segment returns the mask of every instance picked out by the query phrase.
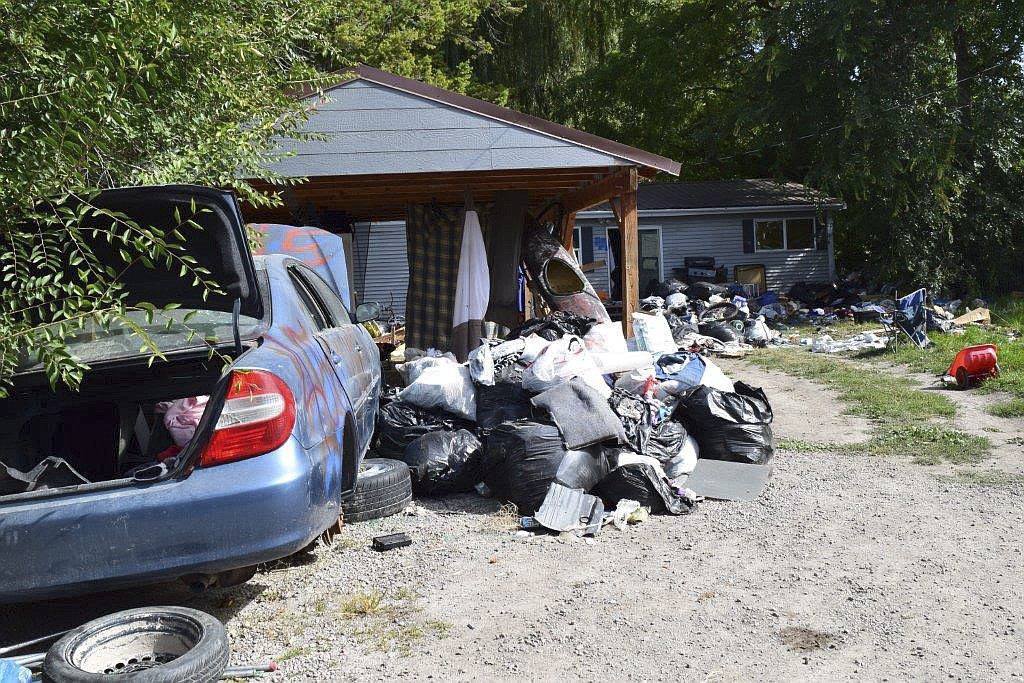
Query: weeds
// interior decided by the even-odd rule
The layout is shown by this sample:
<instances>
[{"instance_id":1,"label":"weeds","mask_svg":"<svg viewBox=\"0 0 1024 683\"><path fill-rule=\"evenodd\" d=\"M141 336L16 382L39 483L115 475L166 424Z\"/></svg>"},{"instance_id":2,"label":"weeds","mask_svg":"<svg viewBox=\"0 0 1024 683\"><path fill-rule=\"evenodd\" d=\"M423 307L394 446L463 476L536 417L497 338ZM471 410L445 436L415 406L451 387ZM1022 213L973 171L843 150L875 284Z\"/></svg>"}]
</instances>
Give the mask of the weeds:
<instances>
[{"instance_id":1,"label":"weeds","mask_svg":"<svg viewBox=\"0 0 1024 683\"><path fill-rule=\"evenodd\" d=\"M874 455L910 455L914 462L925 464L978 462L992 446L987 438L974 436L955 429L929 424L931 419L952 417L955 413L955 406L948 398L939 394L921 391L910 379L872 371L870 367L809 353L805 350L778 349L751 355L751 361L765 368L776 369L823 384L836 390L849 407L849 412L866 417L875 424L874 436L867 444L843 448L847 451L858 450ZM790 443L798 450L817 450L823 445L797 441Z\"/></svg>"},{"instance_id":2,"label":"weeds","mask_svg":"<svg viewBox=\"0 0 1024 683\"><path fill-rule=\"evenodd\" d=\"M837 452L841 449L838 444L827 442L813 442L797 439L792 439L782 438L777 441L776 445L778 449L787 451L803 453L816 453Z\"/></svg>"},{"instance_id":3,"label":"weeds","mask_svg":"<svg viewBox=\"0 0 1024 683\"><path fill-rule=\"evenodd\" d=\"M519 528L519 514L515 505L509 503L505 503L493 514L486 517L481 524L480 530L496 532L513 530Z\"/></svg>"},{"instance_id":4,"label":"weeds","mask_svg":"<svg viewBox=\"0 0 1024 683\"><path fill-rule=\"evenodd\" d=\"M389 607L384 601L384 595L379 591L372 591L368 593L359 592L348 597L342 604L340 608L341 613L348 616L366 616L378 614Z\"/></svg>"},{"instance_id":5,"label":"weeds","mask_svg":"<svg viewBox=\"0 0 1024 683\"><path fill-rule=\"evenodd\" d=\"M279 663L284 662L303 655L307 653L307 649L300 647L292 647L274 659Z\"/></svg>"},{"instance_id":6,"label":"weeds","mask_svg":"<svg viewBox=\"0 0 1024 683\"><path fill-rule=\"evenodd\" d=\"M987 408L987 412L995 416L1007 418L1024 417L1024 398L1014 398L1008 401L991 405Z\"/></svg>"}]
</instances>

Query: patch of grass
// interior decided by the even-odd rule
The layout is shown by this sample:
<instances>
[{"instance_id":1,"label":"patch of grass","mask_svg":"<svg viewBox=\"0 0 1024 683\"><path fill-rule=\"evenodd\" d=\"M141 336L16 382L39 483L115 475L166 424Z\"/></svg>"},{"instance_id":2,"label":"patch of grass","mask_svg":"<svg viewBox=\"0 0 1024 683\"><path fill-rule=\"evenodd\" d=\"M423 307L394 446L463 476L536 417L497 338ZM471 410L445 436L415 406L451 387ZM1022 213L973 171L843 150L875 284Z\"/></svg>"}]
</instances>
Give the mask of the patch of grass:
<instances>
[{"instance_id":1,"label":"patch of grass","mask_svg":"<svg viewBox=\"0 0 1024 683\"><path fill-rule=\"evenodd\" d=\"M948 398L936 393L920 391L912 380L887 374L872 372L871 368L812 353L804 349L791 349L784 348L761 351L750 356L750 361L763 367L778 370L823 384L838 391L842 399L850 404L850 412L875 420L923 420L935 417L949 417L955 415L955 406Z\"/></svg>"},{"instance_id":2,"label":"patch of grass","mask_svg":"<svg viewBox=\"0 0 1024 683\"><path fill-rule=\"evenodd\" d=\"M840 450L839 444L827 442L813 442L797 439L782 438L777 441L776 445L779 450L783 450L802 453L811 453L836 452Z\"/></svg>"},{"instance_id":3,"label":"patch of grass","mask_svg":"<svg viewBox=\"0 0 1024 683\"><path fill-rule=\"evenodd\" d=\"M943 476L942 479L979 486L994 487L1006 486L1015 484L1024 483L1024 475L996 470L958 470L951 476Z\"/></svg>"},{"instance_id":4,"label":"patch of grass","mask_svg":"<svg viewBox=\"0 0 1024 683\"><path fill-rule=\"evenodd\" d=\"M867 444L843 447L846 452L855 450L882 456L910 455L914 462L924 464L976 462L984 457L992 445L987 438L973 436L962 431L928 423L933 419L952 417L955 413L955 406L948 398L940 394L920 390L912 380L883 373L872 372L870 367L811 353L804 349L775 349L760 352L748 358L756 364L814 381L836 390L849 407L849 412L869 418L875 426L873 437ZM817 445L803 442L793 442L797 448L811 448Z\"/></svg>"},{"instance_id":5,"label":"patch of grass","mask_svg":"<svg viewBox=\"0 0 1024 683\"><path fill-rule=\"evenodd\" d=\"M994 404L988 407L986 411L995 416L1007 418L1024 417L1024 398L1016 397L1008 401Z\"/></svg>"},{"instance_id":6,"label":"patch of grass","mask_svg":"<svg viewBox=\"0 0 1024 683\"><path fill-rule=\"evenodd\" d=\"M976 389L982 391L1004 391L1024 399L1024 300L1011 303L1003 304L992 309L992 319L996 327L984 328L969 326L960 334L928 333L933 345L926 349L918 349L910 344L901 343L894 354L891 350L864 352L857 357L895 361L904 364L917 371L938 375L946 372L958 352L966 346L991 343L998 345L999 378L984 381Z\"/></svg>"},{"instance_id":7,"label":"patch of grass","mask_svg":"<svg viewBox=\"0 0 1024 683\"><path fill-rule=\"evenodd\" d=\"M980 462L991 448L991 443L987 438L971 435L961 431L934 425L908 424L885 424L867 445L867 452L874 455L911 455L915 463L932 465L946 462L959 464Z\"/></svg>"},{"instance_id":8,"label":"patch of grass","mask_svg":"<svg viewBox=\"0 0 1024 683\"><path fill-rule=\"evenodd\" d=\"M378 614L389 608L384 599L384 595L379 591L372 591L367 593L362 592L358 592L346 598L342 603L340 607L341 613L348 616L368 616Z\"/></svg>"}]
</instances>

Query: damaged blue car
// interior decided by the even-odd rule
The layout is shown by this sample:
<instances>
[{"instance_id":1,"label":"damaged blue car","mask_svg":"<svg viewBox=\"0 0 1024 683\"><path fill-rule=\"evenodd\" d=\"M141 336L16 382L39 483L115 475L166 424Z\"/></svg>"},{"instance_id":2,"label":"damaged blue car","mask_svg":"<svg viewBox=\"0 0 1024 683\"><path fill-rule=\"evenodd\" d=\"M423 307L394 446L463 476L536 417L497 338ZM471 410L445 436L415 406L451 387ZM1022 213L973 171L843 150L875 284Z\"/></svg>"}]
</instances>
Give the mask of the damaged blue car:
<instances>
[{"instance_id":1,"label":"damaged blue car","mask_svg":"<svg viewBox=\"0 0 1024 683\"><path fill-rule=\"evenodd\" d=\"M393 512L407 502L408 474L389 461L363 461L372 437L381 387L380 357L373 340L358 322L376 317L375 304L350 310L337 291L299 258L281 253L253 257L238 204L229 192L190 185L109 190L95 198L97 234L103 234L113 215L126 215L140 224L172 229L187 215L199 228L186 230L186 249L218 285L218 292L192 285L175 270L132 265L122 276L129 302L181 307L154 315L140 308L131 324L83 329L67 342L69 350L90 366L78 391L51 388L42 370L28 361L16 376L10 397L0 401L0 602L22 601L179 578L197 588L232 585L251 578L256 565L301 551L339 521L343 506L353 502L352 515ZM164 357L154 362L140 350L141 332L155 340ZM99 239L93 247L98 257L118 262L112 246Z\"/></svg>"}]
</instances>

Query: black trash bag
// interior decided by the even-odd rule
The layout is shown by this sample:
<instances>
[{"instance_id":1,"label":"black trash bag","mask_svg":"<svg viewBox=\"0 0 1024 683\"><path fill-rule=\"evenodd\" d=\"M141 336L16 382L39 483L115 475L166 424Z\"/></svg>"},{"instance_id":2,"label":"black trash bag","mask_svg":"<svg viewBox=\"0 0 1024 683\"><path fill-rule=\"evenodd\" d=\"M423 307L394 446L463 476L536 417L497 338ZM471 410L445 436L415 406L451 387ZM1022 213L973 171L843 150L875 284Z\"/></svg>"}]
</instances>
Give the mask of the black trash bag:
<instances>
[{"instance_id":1,"label":"black trash bag","mask_svg":"<svg viewBox=\"0 0 1024 683\"><path fill-rule=\"evenodd\" d=\"M666 300L671 294L678 293L687 293L688 285L678 279L670 277L658 284L655 290L654 294Z\"/></svg>"},{"instance_id":2,"label":"black trash bag","mask_svg":"<svg viewBox=\"0 0 1024 683\"><path fill-rule=\"evenodd\" d=\"M413 490L417 495L430 496L470 492L481 479L483 459L482 443L469 431L460 429L456 431L438 431L425 434L412 441L405 449L403 459L409 466Z\"/></svg>"},{"instance_id":3,"label":"black trash bag","mask_svg":"<svg viewBox=\"0 0 1024 683\"><path fill-rule=\"evenodd\" d=\"M699 281L691 284L686 292L687 296L691 299L696 299L706 301L714 294L723 295L727 293L727 287L704 281Z\"/></svg>"},{"instance_id":4,"label":"black trash bag","mask_svg":"<svg viewBox=\"0 0 1024 683\"><path fill-rule=\"evenodd\" d=\"M663 465L667 465L678 456L687 437L687 431L681 423L673 419L666 419L651 430L647 443L647 449L644 454L655 458Z\"/></svg>"},{"instance_id":5,"label":"black trash bag","mask_svg":"<svg viewBox=\"0 0 1024 683\"><path fill-rule=\"evenodd\" d=\"M596 322L594 318L583 317L567 311L557 311L543 318L534 318L527 321L508 335L507 339L525 338L531 334L535 334L549 341L554 341L567 334L576 336L583 337Z\"/></svg>"},{"instance_id":6,"label":"black trash bag","mask_svg":"<svg viewBox=\"0 0 1024 683\"><path fill-rule=\"evenodd\" d=\"M531 393L523 389L521 384L498 381L493 386L481 385L476 385L477 424L480 430L490 430L505 422L509 422L524 418L529 418L532 414Z\"/></svg>"},{"instance_id":7,"label":"black trash bag","mask_svg":"<svg viewBox=\"0 0 1024 683\"><path fill-rule=\"evenodd\" d=\"M645 453L652 428L651 424L662 403L652 398L648 399L621 388L614 388L609 399L609 404L622 423L628 444L632 450L641 454Z\"/></svg>"},{"instance_id":8,"label":"black trash bag","mask_svg":"<svg viewBox=\"0 0 1024 683\"><path fill-rule=\"evenodd\" d=\"M377 429L375 449L380 457L402 460L407 445L425 434L442 430L473 429L475 424L444 411L423 409L401 400L391 400L380 408L377 419Z\"/></svg>"},{"instance_id":9,"label":"black trash bag","mask_svg":"<svg viewBox=\"0 0 1024 683\"><path fill-rule=\"evenodd\" d=\"M740 341L740 337L732 326L724 322L712 322L710 323L703 323L699 324L699 333L705 336L714 338L726 343Z\"/></svg>"},{"instance_id":10,"label":"black trash bag","mask_svg":"<svg viewBox=\"0 0 1024 683\"><path fill-rule=\"evenodd\" d=\"M677 515L688 514L696 508L696 501L678 493L650 464L632 463L616 467L594 487L593 493L601 498L606 510L614 510L620 500L625 499L635 500L655 514L665 512Z\"/></svg>"},{"instance_id":11,"label":"black trash bag","mask_svg":"<svg viewBox=\"0 0 1024 683\"><path fill-rule=\"evenodd\" d=\"M584 451L567 451L556 425L520 420L515 422L501 424L488 435L483 464L483 479L496 497L515 504L522 515L533 515L542 504L551 483L556 481L569 487L590 490L609 469L603 449L595 446Z\"/></svg>"},{"instance_id":12,"label":"black trash bag","mask_svg":"<svg viewBox=\"0 0 1024 683\"><path fill-rule=\"evenodd\" d=\"M687 335L691 333L698 333L699 329L697 325L692 324L688 319L682 316L671 313L666 313L664 317L668 323L674 341L678 343Z\"/></svg>"},{"instance_id":13,"label":"black trash bag","mask_svg":"<svg viewBox=\"0 0 1024 683\"><path fill-rule=\"evenodd\" d=\"M765 393L742 382L734 382L735 393L724 392L705 386L699 386L682 398L675 412L675 417L683 422L689 433L697 440L701 458L760 464L766 464L773 458L774 442L771 425L773 413Z\"/></svg>"}]
</instances>

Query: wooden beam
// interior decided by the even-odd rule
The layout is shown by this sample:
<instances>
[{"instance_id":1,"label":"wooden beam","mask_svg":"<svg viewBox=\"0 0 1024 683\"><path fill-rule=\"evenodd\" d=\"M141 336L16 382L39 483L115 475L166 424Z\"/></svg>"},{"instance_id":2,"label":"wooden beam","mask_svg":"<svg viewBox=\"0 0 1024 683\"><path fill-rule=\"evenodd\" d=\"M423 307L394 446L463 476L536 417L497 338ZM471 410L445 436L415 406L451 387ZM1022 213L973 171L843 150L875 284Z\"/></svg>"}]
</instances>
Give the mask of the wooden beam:
<instances>
[{"instance_id":1,"label":"wooden beam","mask_svg":"<svg viewBox=\"0 0 1024 683\"><path fill-rule=\"evenodd\" d=\"M620 269L622 301L622 321L624 333L627 338L632 335L632 313L639 309L638 250L637 186L637 172L635 168L631 170L631 188L620 195L620 214L619 225L622 244Z\"/></svg>"},{"instance_id":2,"label":"wooden beam","mask_svg":"<svg viewBox=\"0 0 1024 683\"><path fill-rule=\"evenodd\" d=\"M636 169L632 167L617 171L601 180L594 182L579 189L568 193L562 197L563 211L573 213L584 210L608 200L612 197L621 196L630 191L635 192L637 186L638 178Z\"/></svg>"},{"instance_id":3,"label":"wooden beam","mask_svg":"<svg viewBox=\"0 0 1024 683\"><path fill-rule=\"evenodd\" d=\"M574 254L573 247L573 234L575 225L576 213L571 211L563 216L561 228L561 241L566 250L571 254Z\"/></svg>"}]
</instances>

